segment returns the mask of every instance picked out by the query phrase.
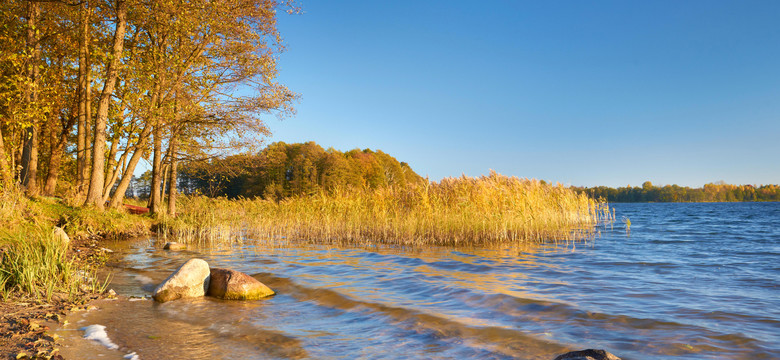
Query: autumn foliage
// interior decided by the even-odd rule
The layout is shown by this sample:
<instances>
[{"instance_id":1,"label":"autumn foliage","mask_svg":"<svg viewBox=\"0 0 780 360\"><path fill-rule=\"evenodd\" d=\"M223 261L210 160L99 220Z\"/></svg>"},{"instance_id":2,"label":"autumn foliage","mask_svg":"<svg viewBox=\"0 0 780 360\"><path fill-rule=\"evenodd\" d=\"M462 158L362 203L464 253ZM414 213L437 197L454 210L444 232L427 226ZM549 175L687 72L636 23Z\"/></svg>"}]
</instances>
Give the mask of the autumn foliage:
<instances>
[{"instance_id":1,"label":"autumn foliage","mask_svg":"<svg viewBox=\"0 0 780 360\"><path fill-rule=\"evenodd\" d=\"M176 185L162 190L163 178L171 178L170 184L176 184L177 162L204 159L252 148L259 137L269 134L265 122L268 116L290 114L297 95L276 81L278 54L285 49L276 25L278 12L296 12L290 0L169 0L151 1L123 0L51 1L0 1L0 183L0 187L22 186L29 196L46 195L64 196L74 204L82 204L101 209L108 203L114 208L120 207L140 159L148 159L152 165L152 192L149 205L153 213L175 213ZM168 209L162 209L164 191L169 193Z\"/></svg>"},{"instance_id":2,"label":"autumn foliage","mask_svg":"<svg viewBox=\"0 0 780 360\"><path fill-rule=\"evenodd\" d=\"M336 188L373 189L394 186L403 187L407 185L426 181L413 171L407 163L401 162L380 150L357 149L344 152L330 148L326 150L314 142L290 144L282 142L275 142L256 154L248 154L232 156L222 159L215 159L209 162L193 162L186 165L179 174L179 185L186 194L202 194L210 196L225 196L230 198L247 197L251 198L258 197L276 201L293 196L313 195L322 190L329 191Z\"/></svg>"}]
</instances>

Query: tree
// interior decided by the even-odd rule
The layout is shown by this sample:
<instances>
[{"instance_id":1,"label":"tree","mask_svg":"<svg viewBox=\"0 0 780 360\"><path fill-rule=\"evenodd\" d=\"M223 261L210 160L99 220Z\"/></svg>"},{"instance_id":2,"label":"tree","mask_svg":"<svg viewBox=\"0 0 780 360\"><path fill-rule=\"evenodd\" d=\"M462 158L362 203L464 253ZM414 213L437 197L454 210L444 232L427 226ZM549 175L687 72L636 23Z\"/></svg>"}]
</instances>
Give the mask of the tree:
<instances>
[{"instance_id":1,"label":"tree","mask_svg":"<svg viewBox=\"0 0 780 360\"><path fill-rule=\"evenodd\" d=\"M91 70L89 65L91 60L90 53L90 11L89 3L85 1L84 4L79 5L78 50L78 85L77 89L78 99L77 147L77 191L80 195L86 192L88 172L87 162L88 124L91 124Z\"/></svg>"},{"instance_id":2,"label":"tree","mask_svg":"<svg viewBox=\"0 0 780 360\"><path fill-rule=\"evenodd\" d=\"M277 2L255 0L223 1L158 2L138 11L145 11L144 21L137 25L145 32L138 58L144 58L145 76L150 76L154 82L149 108L154 110L144 115L144 129L152 127L153 143L153 181L150 205L153 212L160 212L162 203L161 188L164 153L170 153L171 144L177 144L176 156L183 153L203 159L215 156L215 152L230 151L253 146L257 141L253 135L264 136L269 132L259 116L271 112L288 113L292 110L291 103L297 96L273 81L276 75L274 54L282 49L275 21ZM118 207L128 179L123 178L109 205ZM244 92L251 95L235 95L238 88L252 90ZM138 138L138 144L145 144L147 135ZM125 178L135 164L132 157ZM177 106L172 106L175 93ZM135 151L142 151L140 145Z\"/></svg>"},{"instance_id":3,"label":"tree","mask_svg":"<svg viewBox=\"0 0 780 360\"><path fill-rule=\"evenodd\" d=\"M38 99L40 65L40 47L38 39L40 31L37 27L38 18L40 14L40 8L37 2L28 0L26 12L26 50L27 61L26 66L28 79L25 90L25 102L28 108L28 122L25 127L21 164L21 181L29 195L37 195L38 191L37 179L39 130L38 117L41 113L36 111Z\"/></svg>"},{"instance_id":4,"label":"tree","mask_svg":"<svg viewBox=\"0 0 780 360\"><path fill-rule=\"evenodd\" d=\"M85 204L89 205L93 205L100 209L104 208L103 194L106 135L106 126L108 118L109 103L115 87L120 65L120 60L122 56L126 26L127 5L125 0L117 0L116 5L116 24L114 32L113 48L110 59L107 65L104 85L99 99L95 122L95 130L92 155L92 167L88 193Z\"/></svg>"}]
</instances>

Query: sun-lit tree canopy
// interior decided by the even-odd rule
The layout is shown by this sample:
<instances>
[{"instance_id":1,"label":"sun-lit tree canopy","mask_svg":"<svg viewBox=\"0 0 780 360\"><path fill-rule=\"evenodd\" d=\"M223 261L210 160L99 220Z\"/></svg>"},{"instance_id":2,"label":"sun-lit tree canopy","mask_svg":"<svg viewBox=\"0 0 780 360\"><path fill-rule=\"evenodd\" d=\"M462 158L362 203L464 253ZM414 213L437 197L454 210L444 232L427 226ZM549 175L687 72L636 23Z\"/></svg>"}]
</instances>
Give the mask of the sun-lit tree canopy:
<instances>
[{"instance_id":1,"label":"sun-lit tree canopy","mask_svg":"<svg viewBox=\"0 0 780 360\"><path fill-rule=\"evenodd\" d=\"M18 181L29 194L62 194L102 209L107 201L114 207L120 204L139 161L145 158L151 160L154 185L150 204L154 212L161 212L162 183L167 176L175 179L177 162L183 159L194 160L254 149L269 132L265 122L269 117L292 114L297 95L276 81L278 55L285 49L277 25L278 13L298 11L292 1L260 0L165 0L161 1L115 0L62 1L13 1L0 4L0 147L0 179L4 187Z\"/></svg>"}]
</instances>

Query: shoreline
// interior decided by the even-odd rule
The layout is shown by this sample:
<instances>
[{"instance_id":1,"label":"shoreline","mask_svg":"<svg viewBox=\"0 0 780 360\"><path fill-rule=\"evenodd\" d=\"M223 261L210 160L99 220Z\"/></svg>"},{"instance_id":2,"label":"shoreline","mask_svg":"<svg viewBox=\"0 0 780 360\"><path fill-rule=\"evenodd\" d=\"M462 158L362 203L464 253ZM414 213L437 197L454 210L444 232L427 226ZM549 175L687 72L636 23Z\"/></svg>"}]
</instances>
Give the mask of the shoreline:
<instances>
[{"instance_id":1,"label":"shoreline","mask_svg":"<svg viewBox=\"0 0 780 360\"><path fill-rule=\"evenodd\" d=\"M582 196L574 196L563 188L493 174L479 179L463 178L430 188L423 194L409 193L408 199L387 189L373 193L322 195L320 197L293 199L281 205L260 200L235 200L198 197L181 199L181 211L174 217L139 214L136 206L104 211L76 205L81 201L47 197L27 197L19 191L0 193L0 201L11 205L1 209L0 215L9 220L0 226L0 256L0 270L10 271L8 277L1 278L0 309L3 315L0 324L0 354L5 358L18 359L27 358L58 359L56 339L49 332L46 321L60 322L70 312L89 306L89 302L103 297L104 287L93 273L104 268L110 251L100 246L111 240L124 241L140 235L158 234L164 239L172 237L185 243L205 241L231 241L245 233L246 222L264 219L270 214L286 220L289 227L265 228L261 225L250 230L272 233L294 232L303 238L345 238L356 244L365 244L365 238L388 233L385 228L377 228L365 235L363 226L348 227L329 235L316 231L333 227L332 220L311 223L300 220L312 214L330 214L316 200L359 217L367 223L382 215L365 211L394 199L396 206L385 210L397 210L398 214L386 219L398 221L396 240L389 243L420 246L437 245L479 246L490 243L491 239L503 244L510 238L526 245L538 243L545 237L584 235L564 226L572 221L570 212L538 210L537 217L560 219L559 226L551 229L534 227L495 232L490 229L528 223L522 217L512 216L516 207L506 203L499 213L506 215L506 220L476 227L473 216L478 209L464 208L456 203L441 203L434 209L419 209L411 199L421 198L427 202L441 201L472 193L460 188L471 186L492 185L480 193L489 198L505 198L489 192L504 189L524 199L531 190L538 192L531 205L550 204L551 208L558 209L562 202L545 191L552 191L568 200L573 212L578 209L594 224L602 215L594 209L600 205ZM472 239L476 234L487 238L478 241L448 242L420 242L420 239L449 239L454 236ZM454 209L466 212L453 214L458 219L471 219L464 222L439 221L438 216ZM38 278L38 270L47 272L45 278ZM52 236L52 228L55 234L64 231L68 236ZM431 227L438 232L428 237ZM421 216L429 222L419 223Z\"/></svg>"},{"instance_id":2,"label":"shoreline","mask_svg":"<svg viewBox=\"0 0 780 360\"><path fill-rule=\"evenodd\" d=\"M0 242L0 266L9 249L13 250L14 241L31 241L35 236L29 228L49 229L61 226L66 228L68 237L64 259L75 264L73 271L80 272L86 269L103 270L112 251L102 246L108 240L126 241L137 236L152 234L152 226L155 221L147 217L115 212L111 214L100 213L87 209L67 205L62 200L54 198L39 198L20 201L19 216L12 218L1 228L4 242ZM92 301L105 298L105 294L92 286L81 284L74 295L54 290L50 299L16 289L6 290L5 297L0 299L0 359L62 359L57 345L58 337L51 333L55 325L61 325L66 317L75 311L87 309ZM111 228L101 227L105 224L113 224ZM106 279L98 279L98 284ZM95 228L107 230L94 231ZM45 229L38 232L48 233Z\"/></svg>"},{"instance_id":3,"label":"shoreline","mask_svg":"<svg viewBox=\"0 0 780 360\"><path fill-rule=\"evenodd\" d=\"M62 355L66 358L86 358L85 354L92 354L96 347L101 352L94 352L100 354L106 354L107 358L114 358L109 356L113 356L117 354L121 356L131 356L137 353L142 354L149 351L149 347L138 346L148 339L159 341L161 335L153 330L149 332L139 331L138 324L144 324L142 329L155 328L152 324L165 324L166 320L148 316L143 309L156 308L158 306L150 306L149 301L154 301L147 297L145 302L132 302L139 300L137 293L132 292L132 296L120 294L93 300L89 303L95 307L89 307L84 311L75 311L68 316L69 324L62 325L54 333L62 336L62 340L58 342ZM106 329L105 339L110 343L115 342L120 348L109 347L102 341L95 342L84 338L84 326L91 327L100 327ZM546 360L557 359L564 355L554 356L576 349L577 347L559 343L562 349L550 355L541 358L537 356L532 358ZM127 325L127 319L123 319L122 314L128 313L129 300L135 307L131 312L134 318L145 319L140 321L136 320L134 324L129 327L118 327L117 323ZM453 327L456 322L450 322L444 318L440 320L429 322L427 329L433 331L433 327L443 324ZM120 247L124 247L128 242L137 241L144 243L147 241L141 239L129 240L116 242ZM220 308L230 307L211 297L209 303L218 303ZM136 341L128 341L128 336L119 334L134 334ZM287 287L283 293L288 294L294 294L297 292ZM123 248L112 247L118 255L123 253ZM191 258L198 255L183 253L183 258ZM120 288L127 290L124 283L120 280ZM153 246L158 252L160 247L150 244L147 246ZM240 306L241 302L230 302L231 304ZM157 328L168 328L163 325L162 327L158 325ZM283 286L277 281L276 286ZM126 281L126 277L118 276ZM181 303L188 303L186 299ZM464 328L469 328L464 323ZM91 308L96 311L89 311Z\"/></svg>"}]
</instances>

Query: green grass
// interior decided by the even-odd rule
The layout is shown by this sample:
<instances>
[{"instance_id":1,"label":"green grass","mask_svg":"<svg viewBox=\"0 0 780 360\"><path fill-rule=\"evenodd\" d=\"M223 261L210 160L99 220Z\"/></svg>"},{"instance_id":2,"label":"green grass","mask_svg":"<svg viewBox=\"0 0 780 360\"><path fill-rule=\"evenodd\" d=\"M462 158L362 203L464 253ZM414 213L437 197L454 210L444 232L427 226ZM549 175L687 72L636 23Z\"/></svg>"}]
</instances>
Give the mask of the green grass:
<instances>
[{"instance_id":1,"label":"green grass","mask_svg":"<svg viewBox=\"0 0 780 360\"><path fill-rule=\"evenodd\" d=\"M133 216L115 211L100 212L92 209L68 206L63 200L55 198L41 198L29 199L19 190L15 188L0 189L0 217L3 221L0 225L0 298L5 301L12 299L31 299L51 301L54 296L66 300L74 301L85 295L102 291L105 285L99 282L95 276L96 264L75 259L68 252L68 245L51 235L55 226L61 227L71 236L94 236L109 237L148 232L151 222L149 218Z\"/></svg>"},{"instance_id":2,"label":"green grass","mask_svg":"<svg viewBox=\"0 0 780 360\"><path fill-rule=\"evenodd\" d=\"M0 264L0 295L5 302L12 298L27 297L50 301L55 294L60 294L69 300L74 300L83 292L102 292L102 285L96 284L94 266L82 266L67 257L67 244L53 237L50 230L39 228L28 232L23 238L18 236L4 239L6 244Z\"/></svg>"}]
</instances>

